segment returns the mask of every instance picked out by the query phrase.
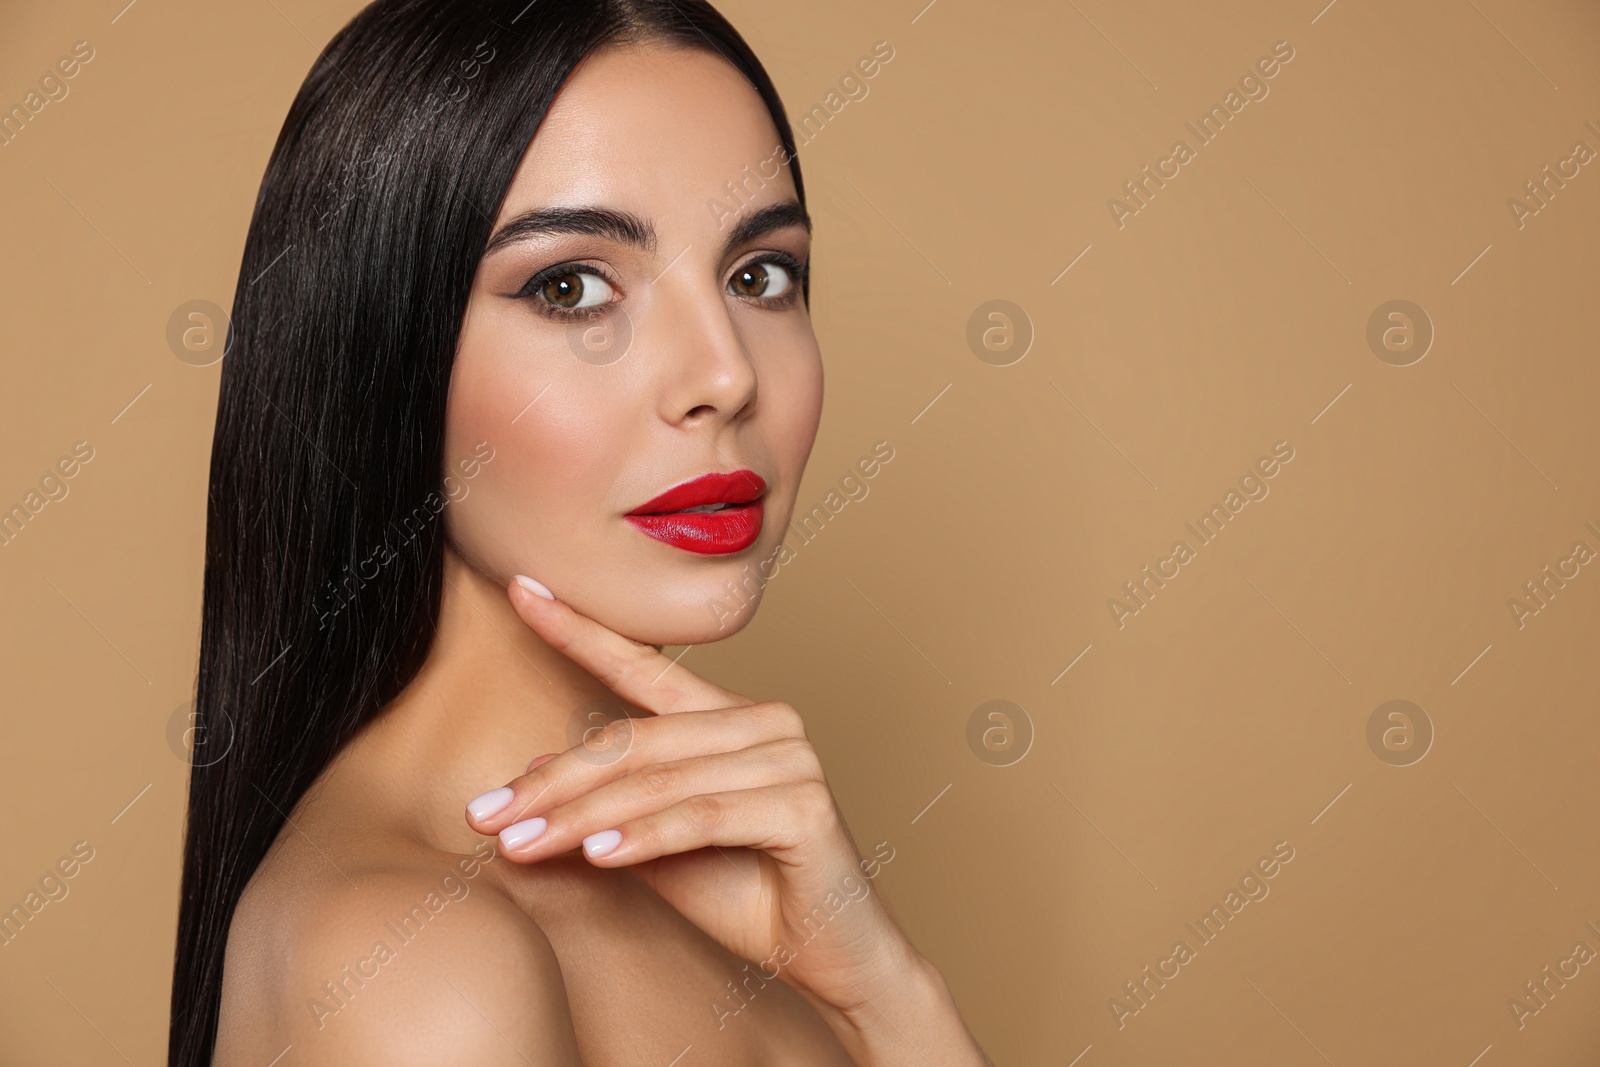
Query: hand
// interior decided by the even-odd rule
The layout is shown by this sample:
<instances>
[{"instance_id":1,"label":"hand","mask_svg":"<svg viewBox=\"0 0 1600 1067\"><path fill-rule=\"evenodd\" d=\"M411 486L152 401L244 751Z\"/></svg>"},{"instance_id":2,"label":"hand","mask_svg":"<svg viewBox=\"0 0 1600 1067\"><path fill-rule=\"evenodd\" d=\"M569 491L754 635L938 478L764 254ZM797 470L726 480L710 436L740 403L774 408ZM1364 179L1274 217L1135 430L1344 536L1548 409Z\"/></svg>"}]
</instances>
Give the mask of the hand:
<instances>
[{"instance_id":1,"label":"hand","mask_svg":"<svg viewBox=\"0 0 1600 1067\"><path fill-rule=\"evenodd\" d=\"M512 582L507 593L517 613L534 632L649 717L617 719L566 752L536 759L524 775L469 802L468 823L480 833L499 835L500 854L516 863L534 863L581 846L589 862L603 868L630 867L681 913L730 951L848 1017L858 1014L922 961L870 888L870 880L838 809L798 713L786 703L750 701L679 666L655 648L629 640L566 606Z\"/></svg>"}]
</instances>

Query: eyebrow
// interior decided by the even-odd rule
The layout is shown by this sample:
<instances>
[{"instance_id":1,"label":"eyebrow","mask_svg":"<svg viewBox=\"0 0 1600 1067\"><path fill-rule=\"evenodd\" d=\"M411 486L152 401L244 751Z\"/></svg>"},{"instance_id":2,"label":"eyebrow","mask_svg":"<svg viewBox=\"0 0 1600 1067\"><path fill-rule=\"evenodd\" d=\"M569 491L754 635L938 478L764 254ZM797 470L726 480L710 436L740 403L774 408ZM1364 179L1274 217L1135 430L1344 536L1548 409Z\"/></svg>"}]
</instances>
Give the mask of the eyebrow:
<instances>
[{"instance_id":1,"label":"eyebrow","mask_svg":"<svg viewBox=\"0 0 1600 1067\"><path fill-rule=\"evenodd\" d=\"M576 207L551 207L533 210L518 215L499 228L487 243L483 255L488 255L509 244L541 236L584 235L608 238L653 254L658 244L655 230L648 221L628 212L605 208ZM759 209L743 217L733 228L724 241L722 252L774 231L796 225L802 226L809 236L812 230L811 218L802 204L792 199Z\"/></svg>"},{"instance_id":2,"label":"eyebrow","mask_svg":"<svg viewBox=\"0 0 1600 1067\"><path fill-rule=\"evenodd\" d=\"M742 218L734 227L725 241L721 251L725 253L733 248L771 232L795 225L802 226L809 236L812 231L812 223L808 212L798 201L791 199L758 210Z\"/></svg>"}]
</instances>

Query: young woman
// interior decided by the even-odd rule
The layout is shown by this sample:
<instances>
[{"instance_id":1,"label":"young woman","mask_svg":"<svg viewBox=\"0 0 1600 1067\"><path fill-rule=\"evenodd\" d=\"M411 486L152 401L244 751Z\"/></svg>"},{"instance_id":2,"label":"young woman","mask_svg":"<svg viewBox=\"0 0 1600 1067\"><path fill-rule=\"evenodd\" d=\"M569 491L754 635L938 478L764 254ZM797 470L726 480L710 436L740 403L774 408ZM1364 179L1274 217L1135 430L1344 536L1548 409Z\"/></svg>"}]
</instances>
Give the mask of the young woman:
<instances>
[{"instance_id":1,"label":"young woman","mask_svg":"<svg viewBox=\"0 0 1600 1067\"><path fill-rule=\"evenodd\" d=\"M197 718L170 1045L173 1066L300 1064L984 1064L937 970L911 946L870 888L884 845L864 859L849 837L795 709L722 690L659 650L724 638L748 623L757 574L779 551L819 418L823 372L808 313L809 224L791 130L770 81L742 39L712 8L696 0L378 0L335 37L296 96L266 171L246 243L223 373L211 472Z\"/></svg>"}]
</instances>

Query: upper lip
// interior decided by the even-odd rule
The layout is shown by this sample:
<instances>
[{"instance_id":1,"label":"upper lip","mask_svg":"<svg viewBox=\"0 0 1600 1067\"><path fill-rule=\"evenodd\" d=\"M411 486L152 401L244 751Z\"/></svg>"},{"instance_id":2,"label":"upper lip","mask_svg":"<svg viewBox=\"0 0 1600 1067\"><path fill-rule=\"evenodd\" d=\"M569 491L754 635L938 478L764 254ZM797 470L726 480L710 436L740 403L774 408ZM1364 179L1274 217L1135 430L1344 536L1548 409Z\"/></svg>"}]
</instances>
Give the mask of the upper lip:
<instances>
[{"instance_id":1,"label":"upper lip","mask_svg":"<svg viewBox=\"0 0 1600 1067\"><path fill-rule=\"evenodd\" d=\"M767 482L758 474L746 468L727 473L709 472L676 485L627 514L640 515L670 513L693 507L715 503L744 504L757 500L766 492Z\"/></svg>"}]
</instances>

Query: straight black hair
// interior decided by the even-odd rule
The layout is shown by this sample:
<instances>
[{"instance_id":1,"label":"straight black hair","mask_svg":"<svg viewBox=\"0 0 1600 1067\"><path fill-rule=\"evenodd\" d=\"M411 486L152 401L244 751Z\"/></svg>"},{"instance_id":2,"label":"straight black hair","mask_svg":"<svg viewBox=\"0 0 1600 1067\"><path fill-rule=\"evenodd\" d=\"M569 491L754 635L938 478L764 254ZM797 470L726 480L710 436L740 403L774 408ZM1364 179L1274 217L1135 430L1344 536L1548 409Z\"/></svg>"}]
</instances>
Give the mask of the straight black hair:
<instances>
[{"instance_id":1,"label":"straight black hair","mask_svg":"<svg viewBox=\"0 0 1600 1067\"><path fill-rule=\"evenodd\" d=\"M245 243L225 350L210 470L201 630L188 811L169 1037L170 1067L209 1065L216 1040L227 933L242 893L296 804L346 741L414 678L432 643L442 584L441 498L446 390L471 283L511 178L560 87L584 58L602 47L654 42L715 51L750 79L772 116L801 202L804 196L791 128L772 82L740 34L704 0L375 0L338 33L319 56L292 103L266 168Z\"/></svg>"}]
</instances>

